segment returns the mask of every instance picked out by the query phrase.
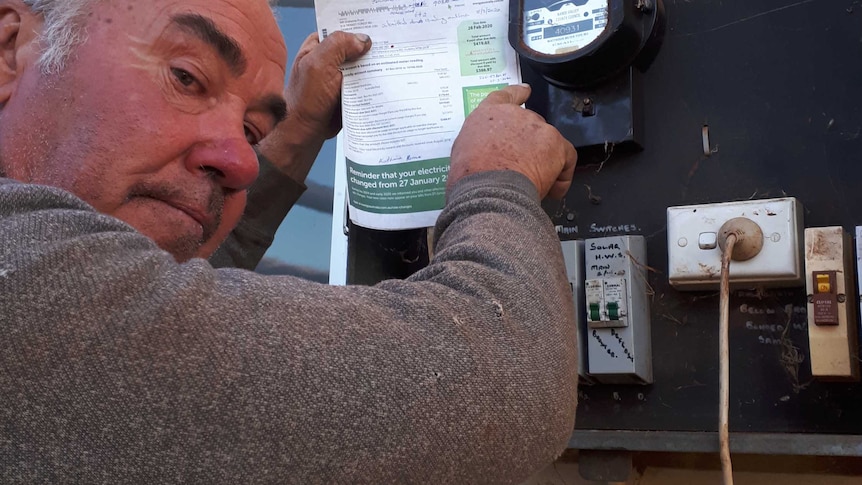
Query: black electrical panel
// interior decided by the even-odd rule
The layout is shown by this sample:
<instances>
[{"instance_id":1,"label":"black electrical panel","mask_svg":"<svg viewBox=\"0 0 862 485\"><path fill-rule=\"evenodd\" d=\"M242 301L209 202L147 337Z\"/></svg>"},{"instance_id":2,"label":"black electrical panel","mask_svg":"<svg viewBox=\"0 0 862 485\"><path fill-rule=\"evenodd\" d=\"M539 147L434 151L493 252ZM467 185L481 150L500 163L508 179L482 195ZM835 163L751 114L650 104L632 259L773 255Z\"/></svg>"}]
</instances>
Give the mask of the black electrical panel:
<instances>
[{"instance_id":1,"label":"black electrical panel","mask_svg":"<svg viewBox=\"0 0 862 485\"><path fill-rule=\"evenodd\" d=\"M805 227L842 226L849 232L862 223L862 64L862 7L857 1L724 0L666 1L667 26L660 52L647 71L636 80L642 90L642 123L627 128L640 142L643 151L608 150L579 164L571 189L563 201L545 201L543 205L566 240L636 233L646 238L649 272L654 383L646 386L597 385L581 387L576 430L622 430L658 432L716 432L718 409L718 291L680 292L668 285L666 211L669 206L788 196L796 197L803 205ZM808 349L805 289L737 290L731 298L730 347L731 382L730 433L779 433L834 435L838 438L862 437L862 384L813 381L807 358ZM401 276L423 263L424 231L381 234L351 226L348 278L370 284L390 276ZM535 94L529 105L569 134L568 118L584 116L577 92L550 84L523 62L524 77L532 82ZM704 132L710 134L705 150Z\"/></svg>"}]
</instances>

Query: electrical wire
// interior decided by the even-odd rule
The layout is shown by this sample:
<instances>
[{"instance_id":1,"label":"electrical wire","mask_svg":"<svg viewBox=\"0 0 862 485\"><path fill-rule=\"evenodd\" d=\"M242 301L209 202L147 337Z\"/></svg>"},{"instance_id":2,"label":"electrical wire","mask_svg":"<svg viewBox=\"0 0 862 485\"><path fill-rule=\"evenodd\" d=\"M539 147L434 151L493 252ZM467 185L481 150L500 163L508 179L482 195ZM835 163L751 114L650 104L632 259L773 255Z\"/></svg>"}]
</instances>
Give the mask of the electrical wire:
<instances>
[{"instance_id":1,"label":"electrical wire","mask_svg":"<svg viewBox=\"0 0 862 485\"><path fill-rule=\"evenodd\" d=\"M729 302L730 298L729 281L729 270L732 252L737 240L737 235L732 233L727 236L721 262L720 305L719 356L720 365L719 388L719 432L720 452L723 480L723 485L733 485L732 467L729 444L729 429L728 425L729 403Z\"/></svg>"}]
</instances>

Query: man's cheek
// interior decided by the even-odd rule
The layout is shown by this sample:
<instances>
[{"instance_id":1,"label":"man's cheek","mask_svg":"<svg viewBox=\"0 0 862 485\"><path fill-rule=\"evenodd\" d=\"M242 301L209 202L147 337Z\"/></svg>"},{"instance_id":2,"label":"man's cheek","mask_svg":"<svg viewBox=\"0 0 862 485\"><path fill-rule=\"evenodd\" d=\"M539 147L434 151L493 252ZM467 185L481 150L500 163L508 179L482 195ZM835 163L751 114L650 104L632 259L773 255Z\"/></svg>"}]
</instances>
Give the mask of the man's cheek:
<instances>
[{"instance_id":1,"label":"man's cheek","mask_svg":"<svg viewBox=\"0 0 862 485\"><path fill-rule=\"evenodd\" d=\"M211 238L203 244L196 256L207 259L212 255L230 234L242 218L245 208L247 200L247 191L240 191L226 197L223 210L221 216L221 222L217 229Z\"/></svg>"}]
</instances>

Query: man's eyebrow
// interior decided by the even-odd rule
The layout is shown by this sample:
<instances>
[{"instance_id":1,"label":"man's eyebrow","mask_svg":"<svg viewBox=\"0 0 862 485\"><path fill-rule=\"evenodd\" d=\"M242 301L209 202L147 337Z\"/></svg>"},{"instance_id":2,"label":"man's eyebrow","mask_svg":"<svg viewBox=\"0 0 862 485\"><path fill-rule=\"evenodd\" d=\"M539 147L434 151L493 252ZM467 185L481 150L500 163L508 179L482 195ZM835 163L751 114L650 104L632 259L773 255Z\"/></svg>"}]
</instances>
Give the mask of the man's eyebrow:
<instances>
[{"instance_id":1,"label":"man's eyebrow","mask_svg":"<svg viewBox=\"0 0 862 485\"><path fill-rule=\"evenodd\" d=\"M272 117L275 125L283 121L287 115L287 108L286 103L283 97L279 95L272 94L264 97L258 104L260 110L265 112Z\"/></svg>"},{"instance_id":2,"label":"man's eyebrow","mask_svg":"<svg viewBox=\"0 0 862 485\"><path fill-rule=\"evenodd\" d=\"M197 37L214 48L218 54L227 64L232 74L236 77L243 75L247 68L247 60L242 50L237 42L218 28L213 21L208 18L198 14L187 13L173 16L171 21L185 31Z\"/></svg>"}]
</instances>

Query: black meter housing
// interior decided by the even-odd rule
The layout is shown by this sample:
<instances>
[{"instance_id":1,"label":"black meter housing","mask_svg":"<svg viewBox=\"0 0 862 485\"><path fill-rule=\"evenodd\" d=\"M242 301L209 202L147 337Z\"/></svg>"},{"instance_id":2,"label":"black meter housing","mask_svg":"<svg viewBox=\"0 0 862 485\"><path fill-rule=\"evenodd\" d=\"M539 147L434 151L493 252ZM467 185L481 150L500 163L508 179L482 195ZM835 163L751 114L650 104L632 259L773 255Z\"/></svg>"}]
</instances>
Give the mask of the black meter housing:
<instances>
[{"instance_id":1,"label":"black meter housing","mask_svg":"<svg viewBox=\"0 0 862 485\"><path fill-rule=\"evenodd\" d=\"M509 41L520 57L523 79L533 86L533 94L526 106L542 115L579 149L581 163L605 162L613 152L643 149L643 128L641 108L641 75L656 58L664 36L665 20L664 6L661 0L522 0L510 3Z\"/></svg>"},{"instance_id":2,"label":"black meter housing","mask_svg":"<svg viewBox=\"0 0 862 485\"><path fill-rule=\"evenodd\" d=\"M522 0L518 2L510 2L509 40L524 62L550 82L561 87L576 88L590 87L608 80L632 65L644 72L657 54L664 31L664 8L660 0L608 0L597 2L586 0L567 0L559 1L537 0ZM592 35L585 36L589 42L584 45L556 45L556 53L538 49L532 44L539 40L565 37L591 30L597 31ZM545 19L539 11L545 9L549 13L558 12L567 6L587 8L572 8L572 12L562 17L566 23L554 22L549 14ZM605 7L589 11L592 3Z\"/></svg>"}]
</instances>

